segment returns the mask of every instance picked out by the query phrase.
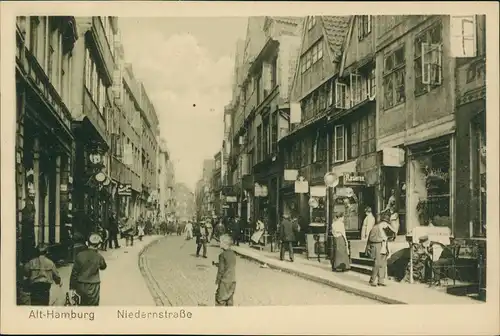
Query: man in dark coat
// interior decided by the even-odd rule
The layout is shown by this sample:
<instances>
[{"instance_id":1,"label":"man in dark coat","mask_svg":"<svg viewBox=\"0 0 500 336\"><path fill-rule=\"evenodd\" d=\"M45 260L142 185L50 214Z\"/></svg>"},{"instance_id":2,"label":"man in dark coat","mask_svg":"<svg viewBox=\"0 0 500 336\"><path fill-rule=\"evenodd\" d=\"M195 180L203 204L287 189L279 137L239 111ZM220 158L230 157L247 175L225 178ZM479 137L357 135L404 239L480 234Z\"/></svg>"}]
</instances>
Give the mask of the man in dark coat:
<instances>
[{"instance_id":1,"label":"man in dark coat","mask_svg":"<svg viewBox=\"0 0 500 336\"><path fill-rule=\"evenodd\" d=\"M290 261L294 262L293 248L293 244L296 240L296 235L299 231L299 227L297 223L292 222L288 214L285 214L281 223L280 228L281 247L280 250L280 260L284 260L285 248L288 249Z\"/></svg>"},{"instance_id":2,"label":"man in dark coat","mask_svg":"<svg viewBox=\"0 0 500 336\"><path fill-rule=\"evenodd\" d=\"M203 258L207 258L207 243L209 235L208 229L207 228L204 222L201 222L197 229L195 230L196 242L197 244L196 255L198 258L201 248L203 248Z\"/></svg>"},{"instance_id":3,"label":"man in dark coat","mask_svg":"<svg viewBox=\"0 0 500 336\"><path fill-rule=\"evenodd\" d=\"M222 235L220 238L220 246L222 250L219 255L217 263L213 262L218 268L218 270L215 282L217 286L215 297L215 302L216 306L233 306L233 297L235 292L236 282L235 274L236 262L236 255L231 249L231 238L227 235Z\"/></svg>"},{"instance_id":4,"label":"man in dark coat","mask_svg":"<svg viewBox=\"0 0 500 336\"><path fill-rule=\"evenodd\" d=\"M113 248L113 242L115 247L116 248L120 248L118 241L118 234L119 232L118 221L116 217L115 213L111 213L111 215L109 219L109 247L110 249Z\"/></svg>"},{"instance_id":5,"label":"man in dark coat","mask_svg":"<svg viewBox=\"0 0 500 336\"><path fill-rule=\"evenodd\" d=\"M240 241L241 229L241 221L238 215L234 220L233 219L231 230L232 228L232 235L233 243L237 246L239 246Z\"/></svg>"}]
</instances>

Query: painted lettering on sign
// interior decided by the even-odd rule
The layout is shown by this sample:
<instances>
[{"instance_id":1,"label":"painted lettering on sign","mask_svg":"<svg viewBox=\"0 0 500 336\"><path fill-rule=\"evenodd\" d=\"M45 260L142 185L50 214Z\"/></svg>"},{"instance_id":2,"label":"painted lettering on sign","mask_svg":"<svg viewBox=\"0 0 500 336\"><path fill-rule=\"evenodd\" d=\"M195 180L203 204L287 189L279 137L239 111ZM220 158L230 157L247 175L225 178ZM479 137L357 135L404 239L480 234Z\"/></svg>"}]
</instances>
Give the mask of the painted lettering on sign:
<instances>
[{"instance_id":1,"label":"painted lettering on sign","mask_svg":"<svg viewBox=\"0 0 500 336\"><path fill-rule=\"evenodd\" d=\"M365 182L365 177L366 176L357 174L349 173L344 173L343 178L344 185L345 184L364 184Z\"/></svg>"}]
</instances>

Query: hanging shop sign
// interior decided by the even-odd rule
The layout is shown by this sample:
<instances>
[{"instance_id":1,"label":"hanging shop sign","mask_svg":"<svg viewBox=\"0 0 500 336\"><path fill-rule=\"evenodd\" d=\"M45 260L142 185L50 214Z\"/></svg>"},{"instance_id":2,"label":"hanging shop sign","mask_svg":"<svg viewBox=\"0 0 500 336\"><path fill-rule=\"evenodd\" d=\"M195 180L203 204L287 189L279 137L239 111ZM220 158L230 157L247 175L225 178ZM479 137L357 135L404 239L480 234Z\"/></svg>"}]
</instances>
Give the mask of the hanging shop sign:
<instances>
[{"instance_id":1,"label":"hanging shop sign","mask_svg":"<svg viewBox=\"0 0 500 336\"><path fill-rule=\"evenodd\" d=\"M118 188L118 195L123 196L131 196L132 192L131 184L120 184Z\"/></svg>"},{"instance_id":2,"label":"hanging shop sign","mask_svg":"<svg viewBox=\"0 0 500 336\"><path fill-rule=\"evenodd\" d=\"M102 172L100 172L95 175L96 182L97 180L98 182L103 183L106 179L106 175Z\"/></svg>"},{"instance_id":3,"label":"hanging shop sign","mask_svg":"<svg viewBox=\"0 0 500 336\"><path fill-rule=\"evenodd\" d=\"M342 179L341 184L344 185L364 185L366 184L365 177L363 174L352 172L348 173L344 173L341 177Z\"/></svg>"},{"instance_id":4,"label":"hanging shop sign","mask_svg":"<svg viewBox=\"0 0 500 336\"><path fill-rule=\"evenodd\" d=\"M338 176L335 173L329 172L325 174L324 179L325 185L328 187L335 187L339 184L339 180Z\"/></svg>"},{"instance_id":5,"label":"hanging shop sign","mask_svg":"<svg viewBox=\"0 0 500 336\"><path fill-rule=\"evenodd\" d=\"M309 191L309 186L308 181L305 180L304 177L300 176L298 180L295 181L294 189L295 193L308 193Z\"/></svg>"},{"instance_id":6,"label":"hanging shop sign","mask_svg":"<svg viewBox=\"0 0 500 336\"><path fill-rule=\"evenodd\" d=\"M403 167L403 166L405 162L405 152L403 149L395 147L390 147L392 148L384 148L382 151L382 157L383 165L387 167Z\"/></svg>"},{"instance_id":7,"label":"hanging shop sign","mask_svg":"<svg viewBox=\"0 0 500 336\"><path fill-rule=\"evenodd\" d=\"M287 181L296 181L298 176L298 170L292 169L287 169L289 170L284 170L284 180Z\"/></svg>"},{"instance_id":8,"label":"hanging shop sign","mask_svg":"<svg viewBox=\"0 0 500 336\"><path fill-rule=\"evenodd\" d=\"M267 197L268 195L268 191L267 186L258 184L259 183L255 183L254 186L254 196L257 197Z\"/></svg>"},{"instance_id":9,"label":"hanging shop sign","mask_svg":"<svg viewBox=\"0 0 500 336\"><path fill-rule=\"evenodd\" d=\"M60 191L62 192L66 192L68 190L68 186L65 184L61 184L60 187Z\"/></svg>"},{"instance_id":10,"label":"hanging shop sign","mask_svg":"<svg viewBox=\"0 0 500 336\"><path fill-rule=\"evenodd\" d=\"M226 202L231 203L236 203L237 201L237 197L235 196L226 196Z\"/></svg>"},{"instance_id":11,"label":"hanging shop sign","mask_svg":"<svg viewBox=\"0 0 500 336\"><path fill-rule=\"evenodd\" d=\"M310 193L311 197L326 197L326 186L322 185L320 186L311 186L310 189Z\"/></svg>"}]
</instances>

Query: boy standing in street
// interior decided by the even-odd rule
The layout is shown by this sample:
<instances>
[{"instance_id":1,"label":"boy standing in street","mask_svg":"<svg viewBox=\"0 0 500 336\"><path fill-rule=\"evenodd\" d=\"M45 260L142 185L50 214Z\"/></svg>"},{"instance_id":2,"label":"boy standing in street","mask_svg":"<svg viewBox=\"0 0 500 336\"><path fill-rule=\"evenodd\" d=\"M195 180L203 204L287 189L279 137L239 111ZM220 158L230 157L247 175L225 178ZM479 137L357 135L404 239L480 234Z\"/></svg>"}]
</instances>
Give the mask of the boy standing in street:
<instances>
[{"instance_id":1,"label":"boy standing in street","mask_svg":"<svg viewBox=\"0 0 500 336\"><path fill-rule=\"evenodd\" d=\"M100 298L100 271L106 269L107 265L104 258L97 250L98 246L102 243L101 237L97 234L94 233L89 236L88 242L89 248L80 252L76 257L72 270L70 280L70 290L74 290L80 297L80 306L99 306Z\"/></svg>"},{"instance_id":2,"label":"boy standing in street","mask_svg":"<svg viewBox=\"0 0 500 336\"><path fill-rule=\"evenodd\" d=\"M198 258L201 249L203 248L203 258L207 258L207 244L209 232L204 222L201 222L199 227L196 233L196 242L197 244L196 255Z\"/></svg>"},{"instance_id":3,"label":"boy standing in street","mask_svg":"<svg viewBox=\"0 0 500 336\"><path fill-rule=\"evenodd\" d=\"M212 263L219 268L218 269L216 280L217 289L215 295L215 302L216 306L233 306L233 297L235 292L236 282L235 274L236 262L236 256L234 252L231 248L232 242L231 237L224 235L220 239L220 246L222 250L220 254L218 263Z\"/></svg>"},{"instance_id":4,"label":"boy standing in street","mask_svg":"<svg viewBox=\"0 0 500 336\"><path fill-rule=\"evenodd\" d=\"M61 288L62 284L61 278L54 263L46 256L48 247L42 244L38 248L38 256L30 260L24 267L25 276L26 276L30 293L31 305L36 306L49 306L50 300L50 290L52 283L56 282Z\"/></svg>"}]
</instances>

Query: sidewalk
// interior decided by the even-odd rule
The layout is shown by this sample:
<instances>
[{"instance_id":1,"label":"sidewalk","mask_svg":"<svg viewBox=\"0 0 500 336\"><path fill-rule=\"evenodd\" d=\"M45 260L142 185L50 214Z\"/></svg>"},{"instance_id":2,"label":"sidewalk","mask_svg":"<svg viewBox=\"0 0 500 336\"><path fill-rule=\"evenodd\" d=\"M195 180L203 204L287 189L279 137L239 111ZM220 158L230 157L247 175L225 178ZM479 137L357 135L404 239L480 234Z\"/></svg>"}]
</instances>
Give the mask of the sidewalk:
<instances>
[{"instance_id":1,"label":"sidewalk","mask_svg":"<svg viewBox=\"0 0 500 336\"><path fill-rule=\"evenodd\" d=\"M307 260L304 256L296 254L294 263L287 261L283 261L279 260L279 252L258 251L246 245L240 246L233 246L233 250L239 255L245 258L265 264L271 268L276 269L316 282L340 289L344 291L348 292L390 304L472 304L481 302L468 297L461 297L448 294L436 288L430 288L424 284L416 284L402 283L388 280L386 287L372 287L368 285L369 276L355 272L339 273L332 272L329 261L322 259L321 263L315 259Z\"/></svg>"},{"instance_id":2,"label":"sidewalk","mask_svg":"<svg viewBox=\"0 0 500 336\"><path fill-rule=\"evenodd\" d=\"M130 305L155 306L155 302L152 297L138 266L138 262L139 256L145 247L161 238L163 236L144 236L142 242L134 238L134 246L125 247L125 239L120 239L119 243L121 247L118 249L109 249L106 251L100 251L107 263L107 269L100 272L101 283L100 306L125 306ZM65 301L65 296L69 289L69 281L72 265L68 265L58 269L63 282L63 287L53 285L51 289L51 305L59 306L63 306Z\"/></svg>"}]
</instances>

